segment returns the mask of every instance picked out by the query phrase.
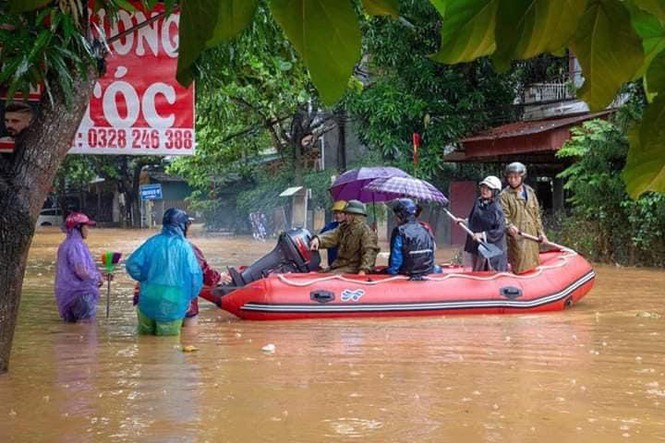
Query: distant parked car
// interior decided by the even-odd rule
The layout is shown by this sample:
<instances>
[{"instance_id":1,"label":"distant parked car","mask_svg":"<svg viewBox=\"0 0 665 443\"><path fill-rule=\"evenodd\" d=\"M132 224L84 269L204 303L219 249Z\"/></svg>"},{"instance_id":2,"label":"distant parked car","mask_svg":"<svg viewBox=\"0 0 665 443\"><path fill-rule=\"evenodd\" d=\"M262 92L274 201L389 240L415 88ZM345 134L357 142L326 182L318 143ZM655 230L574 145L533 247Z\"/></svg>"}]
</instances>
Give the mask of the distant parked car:
<instances>
[{"instance_id":1,"label":"distant parked car","mask_svg":"<svg viewBox=\"0 0 665 443\"><path fill-rule=\"evenodd\" d=\"M48 208L41 210L37 222L37 226L61 226L64 222L62 210L58 208Z\"/></svg>"}]
</instances>

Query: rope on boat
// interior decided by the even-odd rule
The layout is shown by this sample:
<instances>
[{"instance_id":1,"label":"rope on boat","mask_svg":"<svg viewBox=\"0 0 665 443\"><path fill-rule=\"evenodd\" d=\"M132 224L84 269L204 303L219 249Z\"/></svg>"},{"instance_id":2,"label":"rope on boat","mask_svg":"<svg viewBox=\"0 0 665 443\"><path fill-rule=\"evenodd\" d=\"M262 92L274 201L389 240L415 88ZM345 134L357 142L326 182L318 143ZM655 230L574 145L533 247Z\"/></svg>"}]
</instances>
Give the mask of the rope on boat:
<instances>
[{"instance_id":1,"label":"rope on boat","mask_svg":"<svg viewBox=\"0 0 665 443\"><path fill-rule=\"evenodd\" d=\"M508 276L520 280L526 280L539 277L545 270L563 267L567 263L571 257L578 255L576 251L570 250L563 253L565 254L557 258L558 263L547 265L539 265L534 272L524 275L518 275L507 272L502 272L487 276L482 276L463 274L444 274L440 277L435 274L430 274L422 279L441 282L450 278L460 278L478 281L489 281L504 276ZM409 280L409 276L398 275L379 280L365 280L353 279L340 275L329 275L301 282L297 282L290 279L284 274L278 274L277 276L281 282L294 287L305 287L314 284L332 280L338 280L350 283L371 286L382 284L399 280Z\"/></svg>"}]
</instances>

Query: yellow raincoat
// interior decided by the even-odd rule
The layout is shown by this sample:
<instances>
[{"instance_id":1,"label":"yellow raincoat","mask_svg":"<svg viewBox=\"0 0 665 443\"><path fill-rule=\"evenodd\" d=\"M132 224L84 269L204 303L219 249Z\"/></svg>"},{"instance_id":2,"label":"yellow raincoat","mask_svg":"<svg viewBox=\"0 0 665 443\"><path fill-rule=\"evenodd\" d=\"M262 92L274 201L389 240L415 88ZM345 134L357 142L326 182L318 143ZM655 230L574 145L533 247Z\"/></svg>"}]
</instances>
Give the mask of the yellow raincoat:
<instances>
[{"instance_id":1,"label":"yellow raincoat","mask_svg":"<svg viewBox=\"0 0 665 443\"><path fill-rule=\"evenodd\" d=\"M505 215L506 229L514 225L519 231L533 235L538 236L544 233L542 223L539 204L534 190L526 185L522 185L527 194L526 201L521 193L507 186L500 194L500 202ZM518 274L528 271L539 265L539 243L519 236L515 237L508 235L507 239L508 249L508 259L513 273Z\"/></svg>"}]
</instances>

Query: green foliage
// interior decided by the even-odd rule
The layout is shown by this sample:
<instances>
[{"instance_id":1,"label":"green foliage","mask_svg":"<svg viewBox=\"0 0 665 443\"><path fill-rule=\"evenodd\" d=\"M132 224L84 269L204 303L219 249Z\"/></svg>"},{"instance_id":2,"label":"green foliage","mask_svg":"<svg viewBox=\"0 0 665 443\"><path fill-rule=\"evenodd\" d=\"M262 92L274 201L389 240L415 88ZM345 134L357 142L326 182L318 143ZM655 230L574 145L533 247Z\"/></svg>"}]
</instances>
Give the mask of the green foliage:
<instances>
[{"instance_id":1,"label":"green foliage","mask_svg":"<svg viewBox=\"0 0 665 443\"><path fill-rule=\"evenodd\" d=\"M89 183L96 177L94 162L90 156L70 155L65 158L57 172L55 182L58 183L59 190L62 194L66 190L66 186L76 189L81 188Z\"/></svg>"},{"instance_id":2,"label":"green foliage","mask_svg":"<svg viewBox=\"0 0 665 443\"><path fill-rule=\"evenodd\" d=\"M496 24L496 16L500 1L496 0L487 1L483 0L432 0L432 4L436 7L442 17L446 21L446 25L441 31L441 43L439 52L432 56L434 60L447 64L455 63L468 62L493 53L497 47L494 35L494 31Z\"/></svg>"},{"instance_id":3,"label":"green foliage","mask_svg":"<svg viewBox=\"0 0 665 443\"><path fill-rule=\"evenodd\" d=\"M629 192L633 197L644 191L662 191L665 187L665 137L665 95L659 95L653 103L646 109L641 125L632 127L629 135L631 149L628 155L627 167L623 174Z\"/></svg>"},{"instance_id":4,"label":"green foliage","mask_svg":"<svg viewBox=\"0 0 665 443\"><path fill-rule=\"evenodd\" d=\"M625 263L639 263L653 265L665 264L665 244L663 240L665 229L665 196L649 192L636 200L630 200L619 174L624 165L628 148L628 143L621 127L601 119L584 123L583 128L572 128L572 138L556 155L561 158L571 158L575 162L559 176L567 180L565 188L571 194L569 199L574 209L571 218L563 223L562 235L571 246L589 254L595 259Z\"/></svg>"},{"instance_id":5,"label":"green foliage","mask_svg":"<svg viewBox=\"0 0 665 443\"><path fill-rule=\"evenodd\" d=\"M179 50L177 73L177 80L184 85L190 85L194 77L192 71L195 62L205 49L233 38L250 24L258 0L189 0L182 3L181 12Z\"/></svg>"},{"instance_id":6,"label":"green foliage","mask_svg":"<svg viewBox=\"0 0 665 443\"><path fill-rule=\"evenodd\" d=\"M570 46L581 63L586 80L580 91L581 98L585 100L593 110L601 109L609 105L623 84L633 79L636 73L642 66L644 59L644 52L639 35L632 27L627 9L620 2L612 0L608 1L591 2L580 22L579 28ZM622 54L618 57L609 54Z\"/></svg>"},{"instance_id":7,"label":"green foliage","mask_svg":"<svg viewBox=\"0 0 665 443\"><path fill-rule=\"evenodd\" d=\"M0 67L0 84L7 88L7 97L15 97L18 92L26 98L31 89L35 90L39 87L43 87L47 97L54 103L54 88L61 90L67 106L76 92L73 87L76 77L85 78L102 66L101 61L105 55L105 44L92 38L88 2L83 0L69 0L56 2L40 0L12 0L0 2L0 15L2 19L0 26ZM123 0L95 0L94 5L96 10L103 8L107 11L109 17L115 17L119 9L136 10L132 4ZM156 3L156 0L144 0L138 2L150 10ZM171 7L174 0L168 0L166 4L167 8Z\"/></svg>"},{"instance_id":8,"label":"green foliage","mask_svg":"<svg viewBox=\"0 0 665 443\"><path fill-rule=\"evenodd\" d=\"M282 191L293 184L294 178L294 171L291 169L283 169L277 174L269 174L264 171L257 171L255 178L254 184L249 190L239 193L237 201L238 208L247 213L258 211L268 212L274 208L287 204L287 200L278 196ZM328 189L330 185L330 172L322 171L317 172L309 172L303 176L304 184L306 187L312 190L312 198L310 201L312 208L328 208L333 204Z\"/></svg>"},{"instance_id":9,"label":"green foliage","mask_svg":"<svg viewBox=\"0 0 665 443\"><path fill-rule=\"evenodd\" d=\"M663 63L662 55L665 50L665 4L658 0L567 0L493 0L431 0L444 18L441 47L434 59L448 63L463 63L484 55L493 54L493 60L499 68L505 69L511 60L527 58L544 52L559 53L566 48L572 49L582 65L585 82L579 94L595 110L602 108L612 101L624 83L645 75L650 95L665 91L662 79ZM665 132L649 130L661 126L662 105L655 102L645 114L642 126L651 129L639 130L640 137L631 137L629 161L623 174L630 194L634 198L647 191L665 192Z\"/></svg>"},{"instance_id":10,"label":"green foliage","mask_svg":"<svg viewBox=\"0 0 665 443\"><path fill-rule=\"evenodd\" d=\"M258 4L258 0L233 0L229 1L219 1L219 16L211 39L206 42L206 46L213 47L225 41L229 41L246 28L254 17ZM184 3L183 8L187 7L187 2Z\"/></svg>"},{"instance_id":11,"label":"green foliage","mask_svg":"<svg viewBox=\"0 0 665 443\"><path fill-rule=\"evenodd\" d=\"M499 121L506 121L516 117L512 106L517 78L512 75L497 75L486 58L462 66L444 66L433 61L429 56L437 47L439 39L439 16L434 8L424 2L402 2L402 12L415 27L408 28L400 22L384 19L374 19L366 23L364 29L365 52L371 55L366 69L373 75L372 83L360 92L347 94L343 103L347 111L358 123L360 139L374 151L379 153L384 160L427 180L434 180L443 169L442 151L445 146L457 142L460 137ZM415 131L422 136L417 169L413 164L412 135Z\"/></svg>"},{"instance_id":12,"label":"green foliage","mask_svg":"<svg viewBox=\"0 0 665 443\"><path fill-rule=\"evenodd\" d=\"M558 53L575 34L580 19L585 11L587 0L518 0L509 8L503 7L497 15L496 35L503 37L497 40L497 49L493 59L496 65L505 69L509 68L512 60L517 59L528 59L543 53Z\"/></svg>"},{"instance_id":13,"label":"green foliage","mask_svg":"<svg viewBox=\"0 0 665 443\"><path fill-rule=\"evenodd\" d=\"M280 150L285 147L283 124L293 115L299 105L309 99L311 89L307 74L296 53L274 21L270 20L268 9L261 5L256 13L256 18L236 41L224 43L204 54L199 62L200 74L196 89L197 141L197 156L178 158L169 169L186 178L190 185L201 191L204 200L211 192L216 193L230 182L253 179L255 170L267 159L284 158L290 153ZM271 148L279 148L280 152L275 153Z\"/></svg>"},{"instance_id":14,"label":"green foliage","mask_svg":"<svg viewBox=\"0 0 665 443\"><path fill-rule=\"evenodd\" d=\"M498 68L506 70L511 60L528 58L544 53L563 54L566 48L572 49L580 61L586 79L580 94L594 110L604 107L613 99L624 83L646 75L655 79L647 84L651 96L660 93L663 82L659 81L661 60L658 56L665 50L665 5L659 0L432 0L428 2L404 0L399 12L410 18L409 7L426 6L438 10L436 23L441 25L440 46L431 48L435 60L451 64L467 62L489 54ZM0 61L3 65L2 81L10 80L12 91L27 91L29 83L34 85L46 80L44 67L56 72L62 85L71 84L68 75L72 69L82 72L91 62L90 47L76 30L86 20L78 20L76 13L88 13L79 0L62 1L58 5L78 5L65 12L51 5L19 16L9 14L9 4L17 11L31 11L44 5L42 0L14 1L0 3L5 23L0 32L0 43L6 48ZM359 3L348 0L272 0L267 5L301 56L324 102L331 103L339 99L349 84L357 87L359 83L348 81L354 66L361 56L357 13L353 10ZM182 4L180 47L178 77L185 85L192 81L191 70L205 49L220 41L224 42L234 37L253 21L265 20L253 13L257 0L188 0ZM636 163L630 161L625 174L631 196L636 197L651 189L664 192L663 180L637 181ZM643 152L665 144L665 132L657 131L631 139L632 158L643 159ZM396 0L366 0L361 2L368 13L396 15ZM36 37L45 28L39 15L49 10L66 18L50 20L56 38L43 33ZM8 41L12 32L34 34L22 45ZM654 127L660 124L657 111L645 113L645 126ZM664 160L649 172L655 176L664 174ZM57 47L66 50L49 53L52 40L64 39ZM94 2L117 8L125 1ZM658 147L657 157L665 159L665 152ZM410 23L400 18L400 23Z\"/></svg>"},{"instance_id":15,"label":"green foliage","mask_svg":"<svg viewBox=\"0 0 665 443\"><path fill-rule=\"evenodd\" d=\"M399 17L399 0L362 0L363 7L368 14L375 15L388 15L394 17Z\"/></svg>"},{"instance_id":16,"label":"green foliage","mask_svg":"<svg viewBox=\"0 0 665 443\"><path fill-rule=\"evenodd\" d=\"M274 18L280 25L301 56L308 68L313 81L317 86L323 100L328 103L336 101L343 94L355 64L360 56L360 35L357 15L350 0L299 0L295 1L271 0L269 6ZM191 71L194 64L205 49L219 42L228 41L248 26L252 18L251 10L256 6L257 1L223 0L189 0L183 3L180 42L181 53L179 57L178 78L183 84L190 84L193 78ZM374 1L369 3L373 13L394 13L394 3L389 1Z\"/></svg>"},{"instance_id":17,"label":"green foliage","mask_svg":"<svg viewBox=\"0 0 665 443\"><path fill-rule=\"evenodd\" d=\"M323 103L332 104L343 95L354 67L360 56L361 37L358 21L351 2L336 0L271 0L272 14L300 55L308 69L314 84L318 86Z\"/></svg>"},{"instance_id":18,"label":"green foliage","mask_svg":"<svg viewBox=\"0 0 665 443\"><path fill-rule=\"evenodd\" d=\"M87 31L81 29L82 11L69 13L56 6L47 7L18 14L10 13L7 9L7 3L0 3L0 14L4 18L0 30L0 64L2 68L0 75L0 84L8 86L7 96L14 97L17 92L27 97L31 88L36 89L43 84L47 95L52 99L52 84L57 84L67 99L74 95L73 86L75 76L87 76L88 69L94 62L94 51L92 43L81 36Z\"/></svg>"}]
</instances>

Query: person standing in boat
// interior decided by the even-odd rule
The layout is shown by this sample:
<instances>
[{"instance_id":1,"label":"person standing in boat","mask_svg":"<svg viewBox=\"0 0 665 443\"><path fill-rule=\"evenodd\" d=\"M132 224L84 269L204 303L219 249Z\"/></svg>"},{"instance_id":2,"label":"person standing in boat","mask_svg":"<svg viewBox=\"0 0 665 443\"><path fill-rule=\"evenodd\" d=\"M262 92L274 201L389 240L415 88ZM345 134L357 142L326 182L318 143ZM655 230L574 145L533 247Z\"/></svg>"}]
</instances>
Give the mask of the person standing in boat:
<instances>
[{"instance_id":1,"label":"person standing in boat","mask_svg":"<svg viewBox=\"0 0 665 443\"><path fill-rule=\"evenodd\" d=\"M319 235L312 238L309 245L311 250L326 249L332 247L338 247L338 253L336 258L326 271L338 274L347 273L356 273L363 276L373 270L379 250L377 234L364 222L367 215L365 204L357 200L349 200L344 209L344 220L337 228Z\"/></svg>"},{"instance_id":2,"label":"person standing in boat","mask_svg":"<svg viewBox=\"0 0 665 443\"><path fill-rule=\"evenodd\" d=\"M327 224L321 229L320 234L330 231L337 228L345 219L344 209L347 203L345 200L339 200L334 202L332 206L333 221L332 221ZM337 256L337 247L332 247L327 249L327 262L329 266L334 262Z\"/></svg>"},{"instance_id":3,"label":"person standing in boat","mask_svg":"<svg viewBox=\"0 0 665 443\"><path fill-rule=\"evenodd\" d=\"M498 197L502 187L500 179L495 176L486 176L479 184L479 196L471 210L467 220L467 225L474 234L467 237L464 249L472 257L472 271L492 271L503 272L507 271L506 240L506 230L505 217ZM494 245L504 253L488 259L479 254L478 247L480 240Z\"/></svg>"},{"instance_id":4,"label":"person standing in boat","mask_svg":"<svg viewBox=\"0 0 665 443\"><path fill-rule=\"evenodd\" d=\"M385 272L394 275L400 274L418 278L433 272L435 244L432 234L416 219L419 209L411 199L399 199L393 207L398 224L391 233L389 264Z\"/></svg>"},{"instance_id":5,"label":"person standing in boat","mask_svg":"<svg viewBox=\"0 0 665 443\"><path fill-rule=\"evenodd\" d=\"M513 162L506 166L504 173L508 186L502 190L499 197L505 215L506 231L508 235L508 259L513 273L520 274L539 266L539 244L518 235L522 232L538 237L540 242L547 242L541 219L540 207L534 190L523 182L528 172L526 166L519 162Z\"/></svg>"},{"instance_id":6,"label":"person standing in boat","mask_svg":"<svg viewBox=\"0 0 665 443\"><path fill-rule=\"evenodd\" d=\"M137 309L139 334L166 335L179 335L184 319L192 300L197 297L203 285L203 274L193 248L185 236L190 219L186 212L175 208L170 208L164 213L162 232L149 239L130 255L125 264L128 274L140 283L140 291Z\"/></svg>"},{"instance_id":7,"label":"person standing in boat","mask_svg":"<svg viewBox=\"0 0 665 443\"><path fill-rule=\"evenodd\" d=\"M85 240L89 233L89 226L94 226L95 222L86 215L78 212L72 212L67 217L64 224L66 238L60 245L57 252L55 283L55 296L61 318L66 322L94 321L96 314L96 306L100 296L99 288L103 282L102 276L93 259Z\"/></svg>"}]
</instances>

